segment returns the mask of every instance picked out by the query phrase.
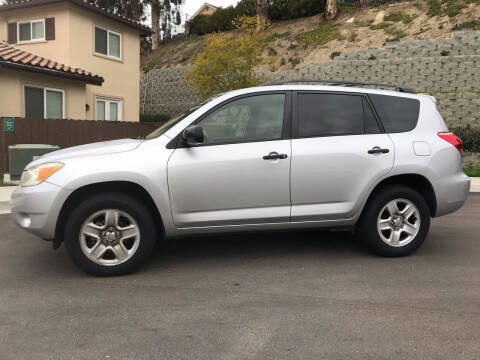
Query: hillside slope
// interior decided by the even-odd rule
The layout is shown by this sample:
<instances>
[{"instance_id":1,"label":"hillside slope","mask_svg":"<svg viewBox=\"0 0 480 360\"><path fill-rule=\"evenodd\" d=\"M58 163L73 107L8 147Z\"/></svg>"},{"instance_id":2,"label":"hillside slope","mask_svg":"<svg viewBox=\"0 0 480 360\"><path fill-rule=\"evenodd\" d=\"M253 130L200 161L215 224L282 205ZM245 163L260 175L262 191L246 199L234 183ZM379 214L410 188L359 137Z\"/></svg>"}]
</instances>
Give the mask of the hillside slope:
<instances>
[{"instance_id":1,"label":"hillside slope","mask_svg":"<svg viewBox=\"0 0 480 360\"><path fill-rule=\"evenodd\" d=\"M327 62L337 55L368 48L382 48L389 41L425 39L446 39L451 37L452 31L463 29L480 29L480 0L420 0L419 1L399 3L371 8L358 8L342 11L335 21L327 24L320 14L312 17L276 22L265 32L266 44L262 57L263 61L258 70L276 71L289 69L306 64ZM203 37L192 37L187 40L176 40L163 45L152 53L142 57L141 61L143 70L191 65L196 54L202 49L204 42ZM434 6L442 2L442 6Z\"/></svg>"}]
</instances>

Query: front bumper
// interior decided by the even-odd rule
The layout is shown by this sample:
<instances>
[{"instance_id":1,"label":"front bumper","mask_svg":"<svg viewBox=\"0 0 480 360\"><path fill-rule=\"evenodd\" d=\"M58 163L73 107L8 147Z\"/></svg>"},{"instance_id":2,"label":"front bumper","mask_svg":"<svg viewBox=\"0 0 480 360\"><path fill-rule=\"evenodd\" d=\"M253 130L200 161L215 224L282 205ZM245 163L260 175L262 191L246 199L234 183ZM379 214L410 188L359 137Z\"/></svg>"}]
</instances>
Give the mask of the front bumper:
<instances>
[{"instance_id":1,"label":"front bumper","mask_svg":"<svg viewBox=\"0 0 480 360\"><path fill-rule=\"evenodd\" d=\"M11 196L11 211L14 222L21 228L41 238L49 240L54 239L57 220L62 206L72 191L45 181L38 185L29 187L18 187Z\"/></svg>"}]
</instances>

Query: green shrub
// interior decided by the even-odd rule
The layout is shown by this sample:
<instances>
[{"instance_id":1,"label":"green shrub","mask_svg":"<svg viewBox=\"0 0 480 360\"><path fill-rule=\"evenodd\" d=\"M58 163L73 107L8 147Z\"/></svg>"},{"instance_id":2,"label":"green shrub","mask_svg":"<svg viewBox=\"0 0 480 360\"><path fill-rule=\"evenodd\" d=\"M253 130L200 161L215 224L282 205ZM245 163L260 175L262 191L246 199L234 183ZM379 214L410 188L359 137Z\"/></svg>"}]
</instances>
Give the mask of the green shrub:
<instances>
[{"instance_id":1,"label":"green shrub","mask_svg":"<svg viewBox=\"0 0 480 360\"><path fill-rule=\"evenodd\" d=\"M289 36L291 34L288 32L280 33L280 34L275 32L266 37L265 41L269 43L272 42L274 42L279 39L284 38Z\"/></svg>"},{"instance_id":2,"label":"green shrub","mask_svg":"<svg viewBox=\"0 0 480 360\"><path fill-rule=\"evenodd\" d=\"M171 116L167 114L140 114L140 122L161 122L159 123L167 122L169 119L170 121Z\"/></svg>"},{"instance_id":3,"label":"green shrub","mask_svg":"<svg viewBox=\"0 0 480 360\"><path fill-rule=\"evenodd\" d=\"M284 20L315 15L324 11L325 7L325 0L268 0L268 14L270 19L274 21L279 20Z\"/></svg>"},{"instance_id":4,"label":"green shrub","mask_svg":"<svg viewBox=\"0 0 480 360\"><path fill-rule=\"evenodd\" d=\"M469 176L470 177L480 177L480 169L463 168L465 169L463 169L465 173L465 174Z\"/></svg>"},{"instance_id":5,"label":"green shrub","mask_svg":"<svg viewBox=\"0 0 480 360\"><path fill-rule=\"evenodd\" d=\"M384 21L398 22L402 22L405 24L411 23L415 17L415 16L410 15L399 12L394 12L384 17Z\"/></svg>"},{"instance_id":6,"label":"green shrub","mask_svg":"<svg viewBox=\"0 0 480 360\"><path fill-rule=\"evenodd\" d=\"M428 8L427 15L432 17L436 16L440 17L445 16L454 17L460 13L462 9L466 7L466 5L458 0L428 0L427 4Z\"/></svg>"},{"instance_id":7,"label":"green shrub","mask_svg":"<svg viewBox=\"0 0 480 360\"><path fill-rule=\"evenodd\" d=\"M395 38L399 39L404 37L407 35L403 30L392 28L387 28L383 30L385 31L384 32L389 35L393 36Z\"/></svg>"},{"instance_id":8,"label":"green shrub","mask_svg":"<svg viewBox=\"0 0 480 360\"><path fill-rule=\"evenodd\" d=\"M293 70L300 62L301 62L299 58L295 57L292 57L288 59L289 63L291 63L292 67Z\"/></svg>"},{"instance_id":9,"label":"green shrub","mask_svg":"<svg viewBox=\"0 0 480 360\"><path fill-rule=\"evenodd\" d=\"M284 57L282 57L280 63L281 67L282 66L286 64L286 61Z\"/></svg>"},{"instance_id":10,"label":"green shrub","mask_svg":"<svg viewBox=\"0 0 480 360\"><path fill-rule=\"evenodd\" d=\"M332 60L336 57L342 54L340 53L342 52L336 51L332 52L330 55L330 59L332 59Z\"/></svg>"},{"instance_id":11,"label":"green shrub","mask_svg":"<svg viewBox=\"0 0 480 360\"><path fill-rule=\"evenodd\" d=\"M276 50L272 47L269 47L268 50L268 55L271 56L277 56L278 54Z\"/></svg>"},{"instance_id":12,"label":"green shrub","mask_svg":"<svg viewBox=\"0 0 480 360\"><path fill-rule=\"evenodd\" d=\"M150 71L155 68L155 63L154 61L150 61L142 66L142 70L144 73L148 73Z\"/></svg>"},{"instance_id":13,"label":"green shrub","mask_svg":"<svg viewBox=\"0 0 480 360\"><path fill-rule=\"evenodd\" d=\"M467 29L480 30L480 20L474 20L466 22L465 22L458 25L457 28L459 30Z\"/></svg>"},{"instance_id":14,"label":"green shrub","mask_svg":"<svg viewBox=\"0 0 480 360\"><path fill-rule=\"evenodd\" d=\"M332 29L331 25L321 25L321 26L311 31L299 34L296 36L296 40L303 43L310 45L314 45L318 46L323 45L334 39L338 39L340 35L338 31Z\"/></svg>"},{"instance_id":15,"label":"green shrub","mask_svg":"<svg viewBox=\"0 0 480 360\"><path fill-rule=\"evenodd\" d=\"M463 126L451 127L451 131L461 138L463 142L465 151L476 152L480 152L480 128L473 128L469 125Z\"/></svg>"}]
</instances>

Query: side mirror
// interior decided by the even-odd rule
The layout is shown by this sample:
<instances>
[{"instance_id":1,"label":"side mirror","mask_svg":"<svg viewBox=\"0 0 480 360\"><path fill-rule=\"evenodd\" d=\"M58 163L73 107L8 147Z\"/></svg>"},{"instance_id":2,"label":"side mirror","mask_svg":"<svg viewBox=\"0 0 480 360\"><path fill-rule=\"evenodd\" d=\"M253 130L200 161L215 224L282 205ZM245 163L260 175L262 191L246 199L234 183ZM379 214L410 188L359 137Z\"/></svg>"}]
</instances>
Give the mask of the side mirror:
<instances>
[{"instance_id":1,"label":"side mirror","mask_svg":"<svg viewBox=\"0 0 480 360\"><path fill-rule=\"evenodd\" d=\"M198 145L204 142L204 133L202 127L199 125L193 125L185 129L182 135L183 140L187 145L192 146Z\"/></svg>"}]
</instances>

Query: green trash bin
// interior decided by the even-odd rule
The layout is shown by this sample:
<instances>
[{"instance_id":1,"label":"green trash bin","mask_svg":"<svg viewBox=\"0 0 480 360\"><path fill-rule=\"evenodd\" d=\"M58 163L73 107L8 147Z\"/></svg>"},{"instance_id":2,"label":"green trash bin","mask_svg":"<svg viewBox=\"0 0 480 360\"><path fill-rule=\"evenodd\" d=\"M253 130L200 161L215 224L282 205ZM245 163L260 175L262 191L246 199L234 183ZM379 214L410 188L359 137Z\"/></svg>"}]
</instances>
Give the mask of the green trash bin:
<instances>
[{"instance_id":1,"label":"green trash bin","mask_svg":"<svg viewBox=\"0 0 480 360\"><path fill-rule=\"evenodd\" d=\"M22 172L28 163L45 154L60 149L59 147L54 145L38 144L19 144L15 145L8 146L9 158L9 171L11 180L20 180Z\"/></svg>"}]
</instances>

